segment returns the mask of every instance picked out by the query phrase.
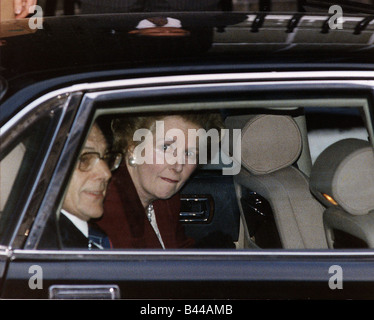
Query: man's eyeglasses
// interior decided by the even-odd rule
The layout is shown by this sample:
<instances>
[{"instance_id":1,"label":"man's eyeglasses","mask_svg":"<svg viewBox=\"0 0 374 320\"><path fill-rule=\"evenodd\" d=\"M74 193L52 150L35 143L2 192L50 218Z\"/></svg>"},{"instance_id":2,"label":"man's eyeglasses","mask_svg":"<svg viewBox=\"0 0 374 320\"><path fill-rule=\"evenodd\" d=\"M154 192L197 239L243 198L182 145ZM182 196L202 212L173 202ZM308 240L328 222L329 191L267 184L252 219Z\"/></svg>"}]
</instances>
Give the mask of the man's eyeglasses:
<instances>
[{"instance_id":1,"label":"man's eyeglasses","mask_svg":"<svg viewBox=\"0 0 374 320\"><path fill-rule=\"evenodd\" d=\"M116 170L119 166L121 162L123 157L121 153L109 152L105 154L101 158L101 155L97 152L87 152L82 154L79 158L78 169L84 172L86 172L92 170L99 160L101 160L105 161L110 171L112 171Z\"/></svg>"}]
</instances>

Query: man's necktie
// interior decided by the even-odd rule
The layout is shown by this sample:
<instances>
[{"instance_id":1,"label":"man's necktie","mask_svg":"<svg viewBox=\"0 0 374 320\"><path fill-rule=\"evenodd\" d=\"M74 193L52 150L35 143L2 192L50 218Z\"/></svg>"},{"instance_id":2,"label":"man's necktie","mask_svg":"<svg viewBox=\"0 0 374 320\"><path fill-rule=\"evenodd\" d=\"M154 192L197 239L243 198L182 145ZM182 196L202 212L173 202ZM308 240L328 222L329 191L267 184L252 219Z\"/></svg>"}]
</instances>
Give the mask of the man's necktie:
<instances>
[{"instance_id":1,"label":"man's necktie","mask_svg":"<svg viewBox=\"0 0 374 320\"><path fill-rule=\"evenodd\" d=\"M112 247L111 243L108 237L97 225L93 224L89 224L89 238L88 236L89 241L88 245L89 249L107 249L112 248Z\"/></svg>"}]
</instances>

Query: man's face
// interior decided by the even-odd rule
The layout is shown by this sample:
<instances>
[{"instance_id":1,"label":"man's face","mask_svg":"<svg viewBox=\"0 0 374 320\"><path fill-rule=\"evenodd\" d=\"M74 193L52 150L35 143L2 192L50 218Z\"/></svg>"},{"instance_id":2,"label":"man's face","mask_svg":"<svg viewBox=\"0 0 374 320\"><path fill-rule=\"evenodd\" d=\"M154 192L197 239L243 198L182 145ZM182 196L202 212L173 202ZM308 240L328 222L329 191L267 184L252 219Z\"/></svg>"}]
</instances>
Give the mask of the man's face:
<instances>
[{"instance_id":1,"label":"man's face","mask_svg":"<svg viewBox=\"0 0 374 320\"><path fill-rule=\"evenodd\" d=\"M82 172L77 166L73 174L63 205L63 209L83 220L87 221L91 218L99 218L103 213L103 201L105 196L108 183L111 177L111 173L107 165L104 161L100 160L93 167L91 170ZM85 145L81 153L92 152L98 152L102 157L107 150L107 144L104 136L98 126L94 125L89 135Z\"/></svg>"}]
</instances>

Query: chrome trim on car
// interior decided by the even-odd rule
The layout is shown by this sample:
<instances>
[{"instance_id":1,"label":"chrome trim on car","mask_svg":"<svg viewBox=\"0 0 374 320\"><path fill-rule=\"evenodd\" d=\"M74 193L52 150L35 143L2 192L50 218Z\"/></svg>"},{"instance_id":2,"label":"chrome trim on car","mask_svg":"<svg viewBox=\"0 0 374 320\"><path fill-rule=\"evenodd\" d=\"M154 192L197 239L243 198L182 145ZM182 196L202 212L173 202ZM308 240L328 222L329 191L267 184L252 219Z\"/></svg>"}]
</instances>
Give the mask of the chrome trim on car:
<instances>
[{"instance_id":1,"label":"chrome trim on car","mask_svg":"<svg viewBox=\"0 0 374 320\"><path fill-rule=\"evenodd\" d=\"M24 108L14 116L1 127L0 128L0 136L4 134L16 123L20 120L26 115L41 104L53 98L59 98L57 99L63 98L71 92L67 89L69 88L60 89L60 90L49 92L51 93L46 94L35 100Z\"/></svg>"},{"instance_id":2,"label":"chrome trim on car","mask_svg":"<svg viewBox=\"0 0 374 320\"><path fill-rule=\"evenodd\" d=\"M117 92L125 91L126 92L141 92L157 90L162 90L179 89L192 88L225 87L231 87L235 85L248 86L262 86L266 85L270 86L275 85L281 86L282 85L292 85L292 84L300 86L303 85L314 85L318 84L331 85L353 85L366 87L370 88L374 88L374 80L309 80L305 80L297 81L297 85L295 82L296 80L274 81L267 80L269 81L241 82L228 82L223 83L219 82L199 83L187 84L183 83L179 84L170 84L166 86L148 87L123 88L107 90L106 91L92 92L87 93L88 96L93 99L96 99L101 96L106 95L111 95Z\"/></svg>"},{"instance_id":3,"label":"chrome trim on car","mask_svg":"<svg viewBox=\"0 0 374 320\"><path fill-rule=\"evenodd\" d=\"M369 249L351 250L340 250L336 251L328 249L324 250L286 250L282 249L276 250L253 249L249 250L224 250L220 249L216 250L188 249L172 249L164 250L150 249L110 250L97 250L93 251L85 250L29 250L13 249L11 260L22 259L32 259L34 258L46 260L60 260L73 259L84 260L85 258L94 259L99 259L107 257L111 259L141 260L145 259L149 260L154 259L173 259L180 258L193 260L194 259L225 259L266 258L270 259L289 258L338 258L365 258L374 259L374 250Z\"/></svg>"},{"instance_id":4,"label":"chrome trim on car","mask_svg":"<svg viewBox=\"0 0 374 320\"><path fill-rule=\"evenodd\" d=\"M121 80L116 80L103 82L80 84L72 86L71 89L76 90L86 90L107 89L111 87L128 86L139 86L143 87L147 85L160 85L170 83L176 84L209 81L213 82L232 81L259 80L263 81L289 79L315 79L322 80L327 78L334 79L336 78L350 80L355 79L374 79L374 72L370 71L354 71L348 70L346 71L313 71L307 72L303 71L281 72L260 72L228 73L207 74L189 75L181 75L152 77Z\"/></svg>"},{"instance_id":5,"label":"chrome trim on car","mask_svg":"<svg viewBox=\"0 0 374 320\"><path fill-rule=\"evenodd\" d=\"M65 284L63 285L53 285L49 287L48 294L48 299L109 299L111 300L116 299L120 299L120 290L119 286L115 284L107 285L98 285L76 284Z\"/></svg>"},{"instance_id":6,"label":"chrome trim on car","mask_svg":"<svg viewBox=\"0 0 374 320\"><path fill-rule=\"evenodd\" d=\"M0 245L0 256L2 256L11 257L13 252L12 251L8 246Z\"/></svg>"}]
</instances>

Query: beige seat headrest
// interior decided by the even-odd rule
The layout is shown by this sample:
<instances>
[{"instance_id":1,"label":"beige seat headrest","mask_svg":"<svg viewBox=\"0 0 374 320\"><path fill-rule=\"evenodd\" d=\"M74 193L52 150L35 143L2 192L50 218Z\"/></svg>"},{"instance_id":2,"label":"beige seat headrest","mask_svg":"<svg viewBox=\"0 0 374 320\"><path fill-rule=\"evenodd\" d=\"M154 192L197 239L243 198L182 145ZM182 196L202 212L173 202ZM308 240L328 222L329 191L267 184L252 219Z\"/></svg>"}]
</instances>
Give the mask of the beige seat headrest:
<instances>
[{"instance_id":1,"label":"beige seat headrest","mask_svg":"<svg viewBox=\"0 0 374 320\"><path fill-rule=\"evenodd\" d=\"M258 115L245 118L245 124L242 117L239 121L238 117L232 117L225 123L229 127L233 127L236 123L236 126L240 125L242 130L241 139L241 161L243 166L251 173L257 175L267 174L281 169L291 165L297 160L300 155L302 147L302 139L300 131L295 121L290 116L276 115Z\"/></svg>"},{"instance_id":2,"label":"beige seat headrest","mask_svg":"<svg viewBox=\"0 0 374 320\"><path fill-rule=\"evenodd\" d=\"M374 155L372 147L368 141L353 138L341 140L333 144L324 150L316 160L312 168L310 179L310 185L312 193L327 207L335 206L340 207L347 212L353 215L362 215L374 210Z\"/></svg>"}]
</instances>

